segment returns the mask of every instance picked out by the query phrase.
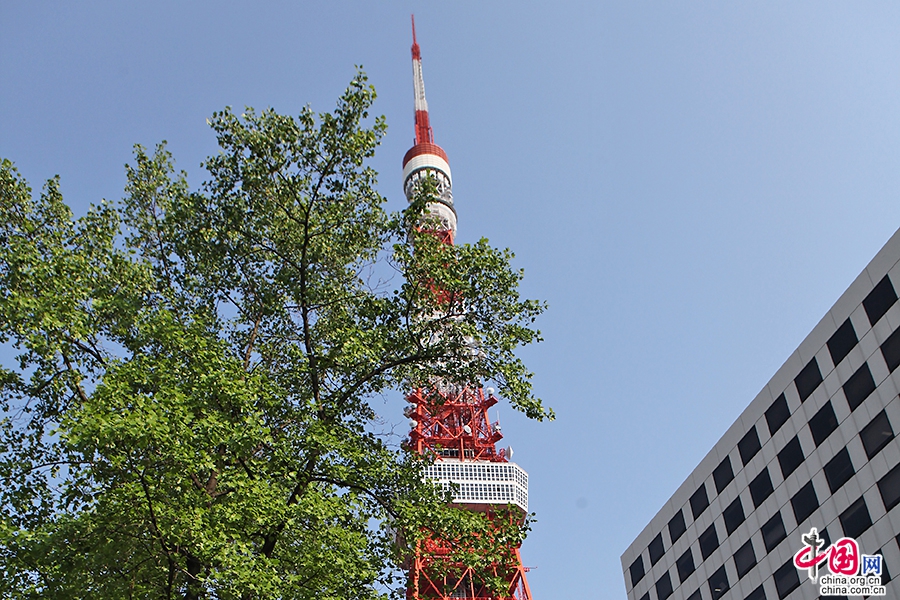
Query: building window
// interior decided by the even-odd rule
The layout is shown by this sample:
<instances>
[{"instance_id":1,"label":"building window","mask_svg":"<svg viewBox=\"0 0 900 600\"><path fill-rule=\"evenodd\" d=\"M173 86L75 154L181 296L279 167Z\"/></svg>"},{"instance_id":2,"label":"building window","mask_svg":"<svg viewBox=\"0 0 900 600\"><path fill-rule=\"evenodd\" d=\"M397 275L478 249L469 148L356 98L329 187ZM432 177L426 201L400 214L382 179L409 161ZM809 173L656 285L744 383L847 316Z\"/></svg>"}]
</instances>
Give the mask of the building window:
<instances>
[{"instance_id":1,"label":"building window","mask_svg":"<svg viewBox=\"0 0 900 600\"><path fill-rule=\"evenodd\" d=\"M766 600L765 592L762 584L761 584L747 596L746 595L745 600Z\"/></svg>"},{"instance_id":2,"label":"building window","mask_svg":"<svg viewBox=\"0 0 900 600\"><path fill-rule=\"evenodd\" d=\"M887 274L873 289L863 301L863 305L868 317L869 321L872 326L886 313L897 300L897 296L891 282Z\"/></svg>"},{"instance_id":3,"label":"building window","mask_svg":"<svg viewBox=\"0 0 900 600\"><path fill-rule=\"evenodd\" d=\"M690 504L694 521L698 518L709 505L709 501L705 486L705 484L701 484L700 488L690 497Z\"/></svg>"},{"instance_id":4,"label":"building window","mask_svg":"<svg viewBox=\"0 0 900 600\"><path fill-rule=\"evenodd\" d=\"M740 498L739 496L723 511L723 515L727 533L729 535L735 531L745 520L745 515Z\"/></svg>"},{"instance_id":5,"label":"building window","mask_svg":"<svg viewBox=\"0 0 900 600\"><path fill-rule=\"evenodd\" d=\"M719 541L715 527L715 523L712 523L699 537L699 543L702 557L704 561L719 547Z\"/></svg>"},{"instance_id":6,"label":"building window","mask_svg":"<svg viewBox=\"0 0 900 600\"><path fill-rule=\"evenodd\" d=\"M712 599L715 600L722 597L729 589L729 584L724 564L708 579L708 583Z\"/></svg>"},{"instance_id":7,"label":"building window","mask_svg":"<svg viewBox=\"0 0 900 600\"><path fill-rule=\"evenodd\" d=\"M774 435L787 420L790 416L790 411L784 394L782 393L765 412L765 417L767 422L770 435Z\"/></svg>"},{"instance_id":8,"label":"building window","mask_svg":"<svg viewBox=\"0 0 900 600\"><path fill-rule=\"evenodd\" d=\"M783 449L779 452L777 456L783 475L785 479L799 467L805 458L802 449L798 436L795 436L792 440L787 443Z\"/></svg>"},{"instance_id":9,"label":"building window","mask_svg":"<svg viewBox=\"0 0 900 600\"><path fill-rule=\"evenodd\" d=\"M666 571L655 584L658 600L664 600L670 596L673 592L673 587L670 576L668 571Z\"/></svg>"},{"instance_id":10,"label":"building window","mask_svg":"<svg viewBox=\"0 0 900 600\"><path fill-rule=\"evenodd\" d=\"M868 458L871 459L895 437L889 419L883 409L869 424L864 427L860 433L860 437L863 443Z\"/></svg>"},{"instance_id":11,"label":"building window","mask_svg":"<svg viewBox=\"0 0 900 600\"><path fill-rule=\"evenodd\" d=\"M645 573L644 565L643 561L642 556L638 556L629 568L631 578L632 586L635 586L643 577Z\"/></svg>"},{"instance_id":12,"label":"building window","mask_svg":"<svg viewBox=\"0 0 900 600\"><path fill-rule=\"evenodd\" d=\"M650 542L648 549L651 565L655 565L664 553L664 547L661 532Z\"/></svg>"},{"instance_id":13,"label":"building window","mask_svg":"<svg viewBox=\"0 0 900 600\"><path fill-rule=\"evenodd\" d=\"M801 401L805 401L815 390L822 381L822 376L816 358L813 358L801 371L794 380Z\"/></svg>"},{"instance_id":14,"label":"building window","mask_svg":"<svg viewBox=\"0 0 900 600\"><path fill-rule=\"evenodd\" d=\"M734 560L739 580L748 572L756 565L756 559L752 544L752 540L747 540L747 542L737 550L734 555Z\"/></svg>"},{"instance_id":15,"label":"building window","mask_svg":"<svg viewBox=\"0 0 900 600\"><path fill-rule=\"evenodd\" d=\"M809 424L810 429L817 447L837 428L838 424L831 402L829 401L810 419Z\"/></svg>"},{"instance_id":16,"label":"building window","mask_svg":"<svg viewBox=\"0 0 900 600\"><path fill-rule=\"evenodd\" d=\"M831 539L828 533L827 528L823 528L817 532L819 536L824 542L822 548L828 548L831 544Z\"/></svg>"},{"instance_id":17,"label":"building window","mask_svg":"<svg viewBox=\"0 0 900 600\"><path fill-rule=\"evenodd\" d=\"M748 594L744 600L766 600L766 591L762 587L761 583L757 588Z\"/></svg>"},{"instance_id":18,"label":"building window","mask_svg":"<svg viewBox=\"0 0 900 600\"><path fill-rule=\"evenodd\" d=\"M786 536L784 525L780 512L778 512L762 526L761 530L764 542L767 552L771 552Z\"/></svg>"},{"instance_id":19,"label":"building window","mask_svg":"<svg viewBox=\"0 0 900 600\"><path fill-rule=\"evenodd\" d=\"M775 584L779 599L782 600L795 589L800 585L797 567L794 566L792 558L788 562L781 566L774 574Z\"/></svg>"},{"instance_id":20,"label":"building window","mask_svg":"<svg viewBox=\"0 0 900 600\"><path fill-rule=\"evenodd\" d=\"M680 582L683 583L695 570L695 566L691 548L689 547L682 556L677 559L676 564Z\"/></svg>"},{"instance_id":21,"label":"building window","mask_svg":"<svg viewBox=\"0 0 900 600\"><path fill-rule=\"evenodd\" d=\"M727 455L724 459L713 472L713 477L717 493L721 493L730 482L734 479L734 475L730 459Z\"/></svg>"},{"instance_id":22,"label":"building window","mask_svg":"<svg viewBox=\"0 0 900 600\"><path fill-rule=\"evenodd\" d=\"M824 471L829 487L832 494L842 487L855 473L849 453L845 446L841 451L836 454L825 466Z\"/></svg>"},{"instance_id":23,"label":"building window","mask_svg":"<svg viewBox=\"0 0 900 600\"><path fill-rule=\"evenodd\" d=\"M686 599L688 600L702 600L702 598L700 589L698 589L692 594Z\"/></svg>"},{"instance_id":24,"label":"building window","mask_svg":"<svg viewBox=\"0 0 900 600\"><path fill-rule=\"evenodd\" d=\"M754 508L758 508L774 490L772 482L766 467L762 471L749 485L750 492L754 504Z\"/></svg>"},{"instance_id":25,"label":"building window","mask_svg":"<svg viewBox=\"0 0 900 600\"><path fill-rule=\"evenodd\" d=\"M880 348L886 364L892 373L900 364L900 329L896 330L882 343Z\"/></svg>"},{"instance_id":26,"label":"building window","mask_svg":"<svg viewBox=\"0 0 900 600\"><path fill-rule=\"evenodd\" d=\"M855 410L876 388L876 386L868 364L864 363L843 385L843 389L851 411Z\"/></svg>"},{"instance_id":27,"label":"building window","mask_svg":"<svg viewBox=\"0 0 900 600\"><path fill-rule=\"evenodd\" d=\"M882 557L882 566L881 585L885 585L890 582L891 576L887 566L886 561ZM877 555L883 555L883 549L879 549L879 550L874 553Z\"/></svg>"},{"instance_id":28,"label":"building window","mask_svg":"<svg viewBox=\"0 0 900 600\"><path fill-rule=\"evenodd\" d=\"M871 518L863 497L861 497L839 516L845 537L857 538L867 529L872 525Z\"/></svg>"},{"instance_id":29,"label":"building window","mask_svg":"<svg viewBox=\"0 0 900 600\"><path fill-rule=\"evenodd\" d=\"M640 600L650 600L650 595L649 591L642 596Z\"/></svg>"},{"instance_id":30,"label":"building window","mask_svg":"<svg viewBox=\"0 0 900 600\"><path fill-rule=\"evenodd\" d=\"M849 317L837 330L828 341L827 345L834 365L837 366L855 346L858 342L857 336Z\"/></svg>"},{"instance_id":31,"label":"building window","mask_svg":"<svg viewBox=\"0 0 900 600\"><path fill-rule=\"evenodd\" d=\"M757 454L761 447L757 432L754 425L740 441L738 445L739 452L744 466Z\"/></svg>"},{"instance_id":32,"label":"building window","mask_svg":"<svg viewBox=\"0 0 900 600\"><path fill-rule=\"evenodd\" d=\"M670 538L672 543L679 539L686 531L686 527L683 514L681 510L679 510L668 523L668 527L670 534Z\"/></svg>"},{"instance_id":33,"label":"building window","mask_svg":"<svg viewBox=\"0 0 900 600\"><path fill-rule=\"evenodd\" d=\"M900 501L900 465L897 465L883 477L878 482L878 487L883 500L886 511L889 511L897 505Z\"/></svg>"},{"instance_id":34,"label":"building window","mask_svg":"<svg viewBox=\"0 0 900 600\"><path fill-rule=\"evenodd\" d=\"M810 481L805 485L791 498L791 503L798 525L804 522L819 506L819 504L812 481Z\"/></svg>"}]
</instances>

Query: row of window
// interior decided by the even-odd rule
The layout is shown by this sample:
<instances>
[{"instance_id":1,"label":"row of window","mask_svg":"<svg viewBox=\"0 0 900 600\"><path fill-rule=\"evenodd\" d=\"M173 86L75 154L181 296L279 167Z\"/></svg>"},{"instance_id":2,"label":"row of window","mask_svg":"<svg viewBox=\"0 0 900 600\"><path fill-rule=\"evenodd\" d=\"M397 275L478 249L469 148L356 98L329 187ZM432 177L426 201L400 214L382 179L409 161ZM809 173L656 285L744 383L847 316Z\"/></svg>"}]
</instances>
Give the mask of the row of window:
<instances>
[{"instance_id":1,"label":"row of window","mask_svg":"<svg viewBox=\"0 0 900 600\"><path fill-rule=\"evenodd\" d=\"M867 456L871 460L893 437L893 431L885 411L881 411L860 433ZM856 472L846 446L826 464L823 469L831 495L837 492ZM840 521L845 535L856 538L873 523L863 497L861 497L840 515ZM789 500L798 525L804 522L820 505L813 482L809 481ZM897 465L877 483L887 512L900 503L900 465ZM766 551L771 551L787 536L780 511L761 527L761 531ZM775 491L767 467L750 483L749 488L755 510ZM747 518L740 495L722 512L727 536L731 535ZM796 437L778 454L782 470L792 472L803 459L802 452ZM715 522L697 537L702 560L706 560L720 545ZM684 581L696 569L691 547L675 562L680 581ZM735 555L736 569L742 578L744 572L741 565L751 567L756 564L750 540ZM648 548L653 565L664 555L662 535L657 535ZM639 555L629 567L633 586L645 575L643 558ZM738 559L738 556L753 556L752 565ZM789 456L781 459L787 449ZM792 455L799 451L799 458Z\"/></svg>"},{"instance_id":2,"label":"row of window","mask_svg":"<svg viewBox=\"0 0 900 600\"><path fill-rule=\"evenodd\" d=\"M871 326L877 323L898 299L889 277L885 275L862 302ZM844 384L843 391L852 412L877 388L868 363L864 363ZM834 366L839 364L859 342L849 317L826 342ZM882 413L859 434L870 458L894 437L886 416ZM837 428L838 422L830 400L809 421L809 427L817 448ZM822 373L814 356L793 380L801 401L805 401L822 382ZM796 470L805 458L799 439L796 435L778 454L778 461L785 478ZM770 436L774 435L790 417L791 412L783 392L764 413ZM738 443L738 452L745 467L762 447L754 425ZM754 507L758 507L773 491L772 481L766 469L749 485ZM883 343L881 350L889 369L893 371L900 363L900 328ZM730 457L726 457L712 473L717 494L721 492L735 478ZM710 504L705 483L690 498L691 513L695 521ZM674 543L687 529L681 510L668 523L670 541ZM648 546L651 565L655 563L666 553L661 532ZM837 481L847 473L848 455L826 471ZM640 555L630 569L633 585L643 577L643 561Z\"/></svg>"},{"instance_id":3,"label":"row of window","mask_svg":"<svg viewBox=\"0 0 900 600\"><path fill-rule=\"evenodd\" d=\"M799 572L790 559L773 573L773 579L779 600L783 600L800 585ZM708 578L707 583L712 600L719 600L730 588L730 584L724 564L713 575ZM757 562L750 541L735 553L734 559L738 574L738 579L742 578ZM657 582L655 586L658 600L665 600L674 592L671 580L667 571ZM744 600L767 600L763 585L761 584L746 596ZM892 579L887 564L882 561L882 573L881 584L885 585ZM701 589L697 589L686 600L702 600ZM828 546L831 542L825 529L821 533ZM649 590L640 600L650 600ZM896 542L900 545L900 535ZM682 568L679 564L679 576ZM880 549L876 554L883 554ZM693 565L689 568L693 573Z\"/></svg>"},{"instance_id":4,"label":"row of window","mask_svg":"<svg viewBox=\"0 0 900 600\"><path fill-rule=\"evenodd\" d=\"M873 524L864 497L860 498L838 516L844 536L858 538ZM798 524L803 522L819 506L811 481L790 500ZM877 484L887 511L900 503L900 464L882 478ZM766 552L772 552L786 537L786 531L780 511L761 527L761 531ZM744 577L758 562L751 538L732 555L739 580ZM688 548L676 561L676 570L681 584L696 570L692 548ZM709 557L719 544L714 523L699 538L699 545L703 560ZM723 565L709 580L712 599L719 598L715 590L728 590L728 581ZM775 573L776 586L781 599L793 589L789 569ZM655 584L658 600L665 600L674 591L668 570ZM726 517L726 526L730 532L743 521L743 512L738 498L732 506L738 506L740 517L729 526L729 517ZM827 547L831 542L826 528L821 533ZM890 576L885 574L884 584L888 581Z\"/></svg>"},{"instance_id":5,"label":"row of window","mask_svg":"<svg viewBox=\"0 0 900 600\"><path fill-rule=\"evenodd\" d=\"M898 299L889 277L885 276L862 302L871 325L875 324ZM895 436L886 415L884 410L859 433L867 455L870 459ZM852 412L877 388L869 366L866 362L842 386ZM827 345L834 365L840 363L859 342L849 317L828 340ZM825 475L832 494L856 473L845 447L825 466ZM837 428L838 422L830 400L808 422L816 448ZM795 436L779 451L777 458L784 478L794 472L806 459L799 437ZM809 397L823 380L817 361L814 357L793 380L802 402ZM810 482L790 500L799 524L820 505ZM774 435L789 418L791 413L783 392L764 413L770 435ZM764 469L749 485L751 498L756 509L774 490L768 470ZM761 444L755 426L738 442L738 451L744 466L761 450ZM885 361L891 371L900 366L900 328L880 346ZM717 493L721 493L735 477L730 457L726 456L712 473ZM723 513L727 531L729 535L746 519L741 501L738 497ZM695 521L711 503L704 483L689 499L692 515ZM714 523L699 538L703 560L719 545ZM672 544L686 532L686 526L683 511L679 510L667 525ZM661 532L647 546L652 566L666 553ZM636 585L645 574L642 556L638 556L630 567L632 585ZM684 568L693 572L693 556L689 551L682 557ZM897 498L900 498L900 471L897 475Z\"/></svg>"},{"instance_id":6,"label":"row of window","mask_svg":"<svg viewBox=\"0 0 900 600\"><path fill-rule=\"evenodd\" d=\"M894 432L886 413L883 409L872 421L861 430L860 437L867 456L870 460L894 438ZM828 462L823 469L830 492L834 493L856 473L846 446ZM777 455L783 478L787 478L806 459L799 438L795 436ZM811 480L791 500L798 523L803 521L819 506ZM755 510L775 491L768 469L764 468L748 485ZM722 511L728 536L746 519L740 496ZM673 544L686 530L682 510L678 512L668 525ZM648 546L651 565L656 563L665 553L663 539L660 532ZM820 417L824 412L829 417L818 421L828 423L825 429L816 429L830 433L838 426L830 402L813 418ZM643 559L639 555L632 564L630 571L633 586L644 576ZM702 506L701 512L709 505L704 486L691 497L691 508ZM730 473L730 461L727 456L715 471L721 473L722 465L727 465ZM704 533L700 537L701 553L704 546ZM827 436L816 441L818 446ZM704 560L709 553L703 553Z\"/></svg>"}]
</instances>

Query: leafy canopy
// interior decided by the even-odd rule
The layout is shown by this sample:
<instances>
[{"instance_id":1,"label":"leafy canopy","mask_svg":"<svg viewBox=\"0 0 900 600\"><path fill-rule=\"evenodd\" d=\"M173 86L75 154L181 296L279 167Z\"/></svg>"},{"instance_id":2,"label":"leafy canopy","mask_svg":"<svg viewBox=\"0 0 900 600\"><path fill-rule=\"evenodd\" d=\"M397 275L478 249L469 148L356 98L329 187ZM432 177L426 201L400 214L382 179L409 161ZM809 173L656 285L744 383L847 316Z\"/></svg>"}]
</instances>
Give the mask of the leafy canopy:
<instances>
[{"instance_id":1,"label":"leafy canopy","mask_svg":"<svg viewBox=\"0 0 900 600\"><path fill-rule=\"evenodd\" d=\"M123 201L99 203L77 220L62 199L58 179L49 180L37 198L7 159L0 165L0 341L18 357L0 370L0 594L12 598L375 598L404 584L397 567L422 535L466 541L464 561L488 563L524 534L528 524L487 536L492 526L482 516L446 507L447 497L420 478L424 460L392 444L372 407L375 399L438 380L466 383L493 382L515 407L536 420L553 416L533 395L528 372L513 351L539 338L532 324L543 305L517 296L520 273L509 268L511 253L491 248L486 241L450 247L419 231L431 189L426 185L404 213L386 213L373 170L366 166L386 128L383 118L367 119L375 93L359 73L331 113L317 115L307 108L294 118L268 111L235 115L228 108L210 119L221 149L204 163L209 177L198 192L190 189L162 144L151 154L137 146ZM433 290L442 289L455 300L442 301Z\"/></svg>"}]
</instances>

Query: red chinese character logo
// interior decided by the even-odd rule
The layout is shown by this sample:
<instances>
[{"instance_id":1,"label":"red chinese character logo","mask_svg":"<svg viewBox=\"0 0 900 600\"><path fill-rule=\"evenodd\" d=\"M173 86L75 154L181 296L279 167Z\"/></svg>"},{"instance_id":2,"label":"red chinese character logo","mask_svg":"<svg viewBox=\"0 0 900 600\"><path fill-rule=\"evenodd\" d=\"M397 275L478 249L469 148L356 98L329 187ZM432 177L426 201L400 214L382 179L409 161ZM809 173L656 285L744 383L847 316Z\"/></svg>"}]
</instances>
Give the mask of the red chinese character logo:
<instances>
[{"instance_id":1,"label":"red chinese character logo","mask_svg":"<svg viewBox=\"0 0 900 600\"><path fill-rule=\"evenodd\" d=\"M830 549L829 565L829 569L833 574L852 575L856 575L859 568L859 550L857 542L850 538L842 538L834 543Z\"/></svg>"}]
</instances>

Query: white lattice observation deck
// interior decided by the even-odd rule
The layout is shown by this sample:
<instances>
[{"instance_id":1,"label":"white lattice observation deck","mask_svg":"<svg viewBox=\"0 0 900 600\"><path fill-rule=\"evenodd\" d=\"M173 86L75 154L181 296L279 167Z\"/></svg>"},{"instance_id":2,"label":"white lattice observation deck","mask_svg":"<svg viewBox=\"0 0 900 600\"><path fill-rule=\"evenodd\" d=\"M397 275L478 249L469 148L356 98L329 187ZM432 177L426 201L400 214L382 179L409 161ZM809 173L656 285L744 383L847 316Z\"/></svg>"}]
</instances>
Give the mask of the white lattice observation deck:
<instances>
[{"instance_id":1,"label":"white lattice observation deck","mask_svg":"<svg viewBox=\"0 0 900 600\"><path fill-rule=\"evenodd\" d=\"M528 475L520 466L510 462L496 462L462 461L444 458L425 469L425 477L441 485L444 490L449 489L451 482L459 487L454 495L454 502L461 504L469 504L502 505L513 504L527 513L528 507Z\"/></svg>"}]
</instances>

